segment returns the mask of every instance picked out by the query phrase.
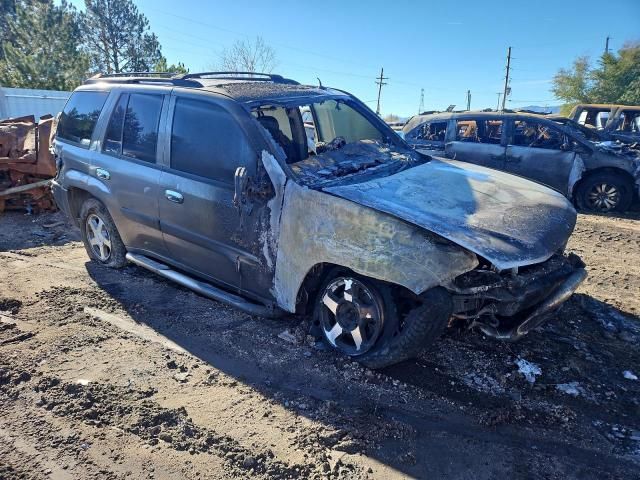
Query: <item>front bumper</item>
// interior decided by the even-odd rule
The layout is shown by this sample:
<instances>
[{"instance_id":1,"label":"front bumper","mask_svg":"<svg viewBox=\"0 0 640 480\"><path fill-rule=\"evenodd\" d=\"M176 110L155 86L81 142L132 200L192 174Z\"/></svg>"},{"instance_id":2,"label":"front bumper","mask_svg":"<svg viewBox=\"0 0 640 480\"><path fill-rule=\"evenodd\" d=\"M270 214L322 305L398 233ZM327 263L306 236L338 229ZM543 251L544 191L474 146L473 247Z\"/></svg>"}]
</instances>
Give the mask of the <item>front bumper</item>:
<instances>
[{"instance_id":1,"label":"front bumper","mask_svg":"<svg viewBox=\"0 0 640 480\"><path fill-rule=\"evenodd\" d=\"M489 336L500 339L514 341L520 338L549 319L574 292L585 279L587 275L583 262L575 255L557 255L540 264L524 268L517 272L498 273L487 269L476 269L457 278L448 288L452 296L454 305L453 316L470 321L468 326L478 328Z\"/></svg>"}]
</instances>

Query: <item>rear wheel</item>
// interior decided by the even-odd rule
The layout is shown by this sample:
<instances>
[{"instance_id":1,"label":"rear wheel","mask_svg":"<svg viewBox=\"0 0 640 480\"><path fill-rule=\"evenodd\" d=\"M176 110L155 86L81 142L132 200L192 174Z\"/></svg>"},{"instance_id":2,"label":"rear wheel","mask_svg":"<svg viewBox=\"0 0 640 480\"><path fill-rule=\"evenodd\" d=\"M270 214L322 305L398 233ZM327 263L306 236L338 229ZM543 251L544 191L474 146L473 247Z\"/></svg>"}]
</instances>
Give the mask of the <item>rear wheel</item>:
<instances>
[{"instance_id":1,"label":"rear wheel","mask_svg":"<svg viewBox=\"0 0 640 480\"><path fill-rule=\"evenodd\" d=\"M114 222L105 206L101 202L94 198L90 198L83 203L80 214L82 239L89 257L96 262L112 268L122 268L127 264L126 257L126 248L121 239Z\"/></svg>"},{"instance_id":2,"label":"rear wheel","mask_svg":"<svg viewBox=\"0 0 640 480\"><path fill-rule=\"evenodd\" d=\"M633 192L632 187L626 179L619 175L612 173L599 173L591 176L582 182L577 191L577 203L579 208L583 210L601 212L624 211L628 209L631 204L633 196Z\"/></svg>"}]
</instances>

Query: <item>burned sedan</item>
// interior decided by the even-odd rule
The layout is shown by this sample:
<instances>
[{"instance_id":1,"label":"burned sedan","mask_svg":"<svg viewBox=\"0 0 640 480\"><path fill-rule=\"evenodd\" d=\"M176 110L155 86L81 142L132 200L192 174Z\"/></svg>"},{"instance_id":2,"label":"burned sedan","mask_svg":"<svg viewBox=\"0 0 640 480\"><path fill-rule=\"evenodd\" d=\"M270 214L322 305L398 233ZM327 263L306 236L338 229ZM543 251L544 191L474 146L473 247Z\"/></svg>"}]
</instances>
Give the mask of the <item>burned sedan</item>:
<instances>
[{"instance_id":1,"label":"burned sedan","mask_svg":"<svg viewBox=\"0 0 640 480\"><path fill-rule=\"evenodd\" d=\"M164 77L97 77L75 91L62 115L55 144L59 170L52 187L59 204L80 226L87 251L93 261L116 269L132 262L207 296L260 316L279 316L288 313L313 315L313 328L333 348L375 369L415 356L440 336L453 317L496 338L516 340L547 320L585 279L586 272L580 259L563 251L576 222L576 212L564 196L539 184L479 166L427 156L412 149L359 100L340 90L304 86L275 75L217 73ZM127 122L134 123L133 136Z\"/></svg>"},{"instance_id":2,"label":"burned sedan","mask_svg":"<svg viewBox=\"0 0 640 480\"><path fill-rule=\"evenodd\" d=\"M601 141L605 138L570 120L522 113L468 112L414 116L405 127L405 140L419 150L516 174L541 183L556 189L574 202L581 210L607 212L628 210L640 188L640 149L633 145L627 145L619 142Z\"/></svg>"}]
</instances>

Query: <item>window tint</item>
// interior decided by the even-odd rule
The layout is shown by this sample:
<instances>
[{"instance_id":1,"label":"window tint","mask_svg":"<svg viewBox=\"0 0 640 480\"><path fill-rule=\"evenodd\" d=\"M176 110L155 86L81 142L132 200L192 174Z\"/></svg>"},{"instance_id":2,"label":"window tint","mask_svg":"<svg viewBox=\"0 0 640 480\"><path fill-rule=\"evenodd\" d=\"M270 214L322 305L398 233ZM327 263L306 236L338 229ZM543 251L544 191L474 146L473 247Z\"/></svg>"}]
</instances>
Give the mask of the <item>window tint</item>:
<instances>
[{"instance_id":1,"label":"window tint","mask_svg":"<svg viewBox=\"0 0 640 480\"><path fill-rule=\"evenodd\" d=\"M122 154L130 157L149 162L155 162L158 127L162 104L162 95L140 94L130 94L124 120L124 125L122 139Z\"/></svg>"},{"instance_id":2,"label":"window tint","mask_svg":"<svg viewBox=\"0 0 640 480\"><path fill-rule=\"evenodd\" d=\"M81 91L73 93L62 112L56 134L58 138L76 142L88 147L94 128L96 124L102 108L108 95L108 92Z\"/></svg>"},{"instance_id":3,"label":"window tint","mask_svg":"<svg viewBox=\"0 0 640 480\"><path fill-rule=\"evenodd\" d=\"M534 148L554 149L559 150L563 143L563 136L560 131L540 123L532 121L516 121L514 131L513 145Z\"/></svg>"},{"instance_id":4,"label":"window tint","mask_svg":"<svg viewBox=\"0 0 640 480\"><path fill-rule=\"evenodd\" d=\"M458 120L456 123L457 127L456 134L456 141L492 144L500 144L503 124L502 120Z\"/></svg>"},{"instance_id":5,"label":"window tint","mask_svg":"<svg viewBox=\"0 0 640 480\"><path fill-rule=\"evenodd\" d=\"M106 153L121 154L122 141L123 123L129 95L123 93L120 97L116 106L111 115L107 129L104 142L103 149Z\"/></svg>"},{"instance_id":6,"label":"window tint","mask_svg":"<svg viewBox=\"0 0 640 480\"><path fill-rule=\"evenodd\" d=\"M232 183L236 168L246 163L250 149L244 134L238 125L228 112L215 104L178 97L175 107L171 140L171 168L206 178Z\"/></svg>"}]
</instances>

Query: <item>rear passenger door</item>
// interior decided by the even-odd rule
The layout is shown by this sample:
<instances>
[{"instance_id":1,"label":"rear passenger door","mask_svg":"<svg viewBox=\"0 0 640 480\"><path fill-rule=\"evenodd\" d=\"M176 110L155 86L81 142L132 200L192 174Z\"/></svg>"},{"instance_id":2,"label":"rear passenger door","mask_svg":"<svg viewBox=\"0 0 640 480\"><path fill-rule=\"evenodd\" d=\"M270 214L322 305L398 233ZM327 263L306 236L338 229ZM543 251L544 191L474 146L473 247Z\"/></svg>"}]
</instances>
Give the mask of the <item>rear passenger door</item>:
<instances>
[{"instance_id":1,"label":"rear passenger door","mask_svg":"<svg viewBox=\"0 0 640 480\"><path fill-rule=\"evenodd\" d=\"M159 198L161 227L164 239L172 261L182 267L229 287L240 287L242 264L259 265L259 260L249 253L250 246L240 231L240 217L238 209L233 204L235 170L242 165L251 173L256 171L257 155L251 148L242 129L220 100L210 97L179 92L172 96L167 128L170 135L165 163L167 167L161 178L161 189Z\"/></svg>"},{"instance_id":2,"label":"rear passenger door","mask_svg":"<svg viewBox=\"0 0 640 480\"><path fill-rule=\"evenodd\" d=\"M113 94L111 114L105 127L100 147L92 163L91 172L104 191L104 202L113 218L124 243L129 249L159 255L166 253L159 226L158 207L158 192L161 167L159 163L158 138L159 125L164 103L168 101L168 96L157 91L151 92L141 90L128 92L114 90Z\"/></svg>"},{"instance_id":3,"label":"rear passenger door","mask_svg":"<svg viewBox=\"0 0 640 480\"><path fill-rule=\"evenodd\" d=\"M504 169L505 153L506 149L503 142L503 119L454 119L455 124L454 140L446 144L445 151L446 157L496 169Z\"/></svg>"},{"instance_id":4,"label":"rear passenger door","mask_svg":"<svg viewBox=\"0 0 640 480\"><path fill-rule=\"evenodd\" d=\"M505 170L512 173L534 180L557 189L566 195L568 191L569 177L573 166L576 153L570 149L564 133L555 127L544 122L528 120L515 120L510 126L511 133L509 143L507 147Z\"/></svg>"}]
</instances>

